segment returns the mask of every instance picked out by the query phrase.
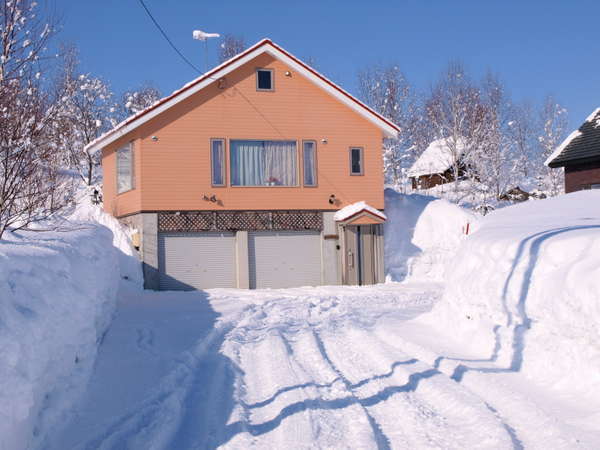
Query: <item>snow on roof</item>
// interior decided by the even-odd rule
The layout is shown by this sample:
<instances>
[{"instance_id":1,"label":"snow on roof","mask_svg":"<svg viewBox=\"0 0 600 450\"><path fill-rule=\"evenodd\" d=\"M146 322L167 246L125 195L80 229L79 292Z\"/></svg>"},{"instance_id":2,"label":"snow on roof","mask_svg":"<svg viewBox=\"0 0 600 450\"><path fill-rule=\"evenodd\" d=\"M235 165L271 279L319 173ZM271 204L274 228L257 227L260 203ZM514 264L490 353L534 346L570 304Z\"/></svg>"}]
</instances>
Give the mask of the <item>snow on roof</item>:
<instances>
[{"instance_id":1,"label":"snow on roof","mask_svg":"<svg viewBox=\"0 0 600 450\"><path fill-rule=\"evenodd\" d=\"M383 130L387 137L396 137L399 130L398 126L360 101L315 70L291 54L268 39L263 39L256 44L188 83L168 96L160 100L148 108L126 119L107 132L88 144L84 149L93 152L109 144L179 102L200 90L259 55L266 52L280 60L303 75L330 94L344 103Z\"/></svg>"},{"instance_id":2,"label":"snow on roof","mask_svg":"<svg viewBox=\"0 0 600 450\"><path fill-rule=\"evenodd\" d=\"M416 177L433 174L442 173L449 169L453 163L453 156L452 151L447 144L447 138L432 141L427 148L415 162L408 172L408 177ZM464 139L458 138L456 145L456 150L460 153L456 156L460 157L465 149Z\"/></svg>"},{"instance_id":3,"label":"snow on roof","mask_svg":"<svg viewBox=\"0 0 600 450\"><path fill-rule=\"evenodd\" d=\"M364 211L368 212L384 220L388 220L384 213L373 207L369 205L364 201L360 201L349 205L337 211L334 216L334 221L344 221L361 212Z\"/></svg>"},{"instance_id":4,"label":"snow on roof","mask_svg":"<svg viewBox=\"0 0 600 450\"><path fill-rule=\"evenodd\" d=\"M546 160L544 164L547 166L561 154L566 148L570 144L578 137L582 136L582 128L588 123L595 122L594 127L596 128L600 126L600 107L597 108L587 117L582 126L572 132L554 151Z\"/></svg>"},{"instance_id":5,"label":"snow on roof","mask_svg":"<svg viewBox=\"0 0 600 450\"><path fill-rule=\"evenodd\" d=\"M550 163L550 162L560 155L565 148L576 138L582 135L578 128L572 132L554 151L546 160L544 163L547 167Z\"/></svg>"}]
</instances>

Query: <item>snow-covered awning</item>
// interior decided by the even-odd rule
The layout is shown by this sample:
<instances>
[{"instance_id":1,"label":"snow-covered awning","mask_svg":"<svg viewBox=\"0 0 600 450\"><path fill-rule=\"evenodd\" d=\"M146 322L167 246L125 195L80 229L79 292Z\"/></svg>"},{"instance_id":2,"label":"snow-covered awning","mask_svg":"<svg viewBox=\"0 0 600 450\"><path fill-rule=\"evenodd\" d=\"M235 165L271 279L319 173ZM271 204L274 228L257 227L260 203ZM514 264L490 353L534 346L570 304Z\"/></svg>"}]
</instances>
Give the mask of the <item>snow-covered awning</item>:
<instances>
[{"instance_id":1,"label":"snow-covered awning","mask_svg":"<svg viewBox=\"0 0 600 450\"><path fill-rule=\"evenodd\" d=\"M337 222L343 222L347 224L353 223L362 224L376 224L381 223L387 220L387 218L385 214L377 209L369 205L365 201L361 201L349 205L337 211L334 216L334 220Z\"/></svg>"}]
</instances>

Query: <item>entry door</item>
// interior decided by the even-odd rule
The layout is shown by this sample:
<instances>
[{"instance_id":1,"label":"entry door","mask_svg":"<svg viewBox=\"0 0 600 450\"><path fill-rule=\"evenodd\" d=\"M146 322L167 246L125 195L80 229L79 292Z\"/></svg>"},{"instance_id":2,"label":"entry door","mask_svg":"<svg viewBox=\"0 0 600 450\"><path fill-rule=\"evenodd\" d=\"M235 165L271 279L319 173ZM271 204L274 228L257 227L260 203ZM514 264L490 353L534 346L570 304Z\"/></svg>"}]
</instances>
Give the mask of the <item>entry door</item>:
<instances>
[{"instance_id":1,"label":"entry door","mask_svg":"<svg viewBox=\"0 0 600 450\"><path fill-rule=\"evenodd\" d=\"M344 284L353 285L363 285L374 284L378 282L377 269L377 260L376 242L377 236L377 225L349 225L345 226L344 237L345 241Z\"/></svg>"}]
</instances>

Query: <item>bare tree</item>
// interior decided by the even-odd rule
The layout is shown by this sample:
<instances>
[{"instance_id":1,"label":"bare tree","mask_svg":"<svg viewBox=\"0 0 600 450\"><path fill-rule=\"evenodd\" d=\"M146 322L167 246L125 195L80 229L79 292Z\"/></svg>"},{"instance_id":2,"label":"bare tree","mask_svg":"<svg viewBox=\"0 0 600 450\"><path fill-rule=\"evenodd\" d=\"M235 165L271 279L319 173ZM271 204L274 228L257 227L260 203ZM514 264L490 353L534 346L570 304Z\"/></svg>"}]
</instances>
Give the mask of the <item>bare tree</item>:
<instances>
[{"instance_id":1,"label":"bare tree","mask_svg":"<svg viewBox=\"0 0 600 450\"><path fill-rule=\"evenodd\" d=\"M400 187L406 179L406 171L414 159L414 146L413 133L415 129L416 103L409 83L404 75L397 65L382 66L377 65L366 68L358 72L359 95L363 101L375 111L392 121L400 127L398 139L384 139L383 146L384 169L386 176L387 182Z\"/></svg>"},{"instance_id":2,"label":"bare tree","mask_svg":"<svg viewBox=\"0 0 600 450\"><path fill-rule=\"evenodd\" d=\"M223 38L222 42L219 48L219 63L226 61L240 53L245 50L247 46L244 38L240 36L236 36L231 34L226 34Z\"/></svg>"},{"instance_id":3,"label":"bare tree","mask_svg":"<svg viewBox=\"0 0 600 450\"><path fill-rule=\"evenodd\" d=\"M554 196L563 192L564 180L564 174L562 171L550 168L545 166L544 162L554 151L561 143L565 137L568 125L568 121L567 110L556 101L552 96L547 96L540 111L538 138L538 154L536 159L538 170L538 181L539 187L549 195Z\"/></svg>"},{"instance_id":4,"label":"bare tree","mask_svg":"<svg viewBox=\"0 0 600 450\"><path fill-rule=\"evenodd\" d=\"M0 238L7 229L20 229L46 219L59 210L69 201L71 192L57 157L57 145L52 139L51 125L59 112L62 96L45 84L48 67L43 64L43 54L53 30L51 21L46 22L37 14L35 2L27 0L0 0L0 7L0 126Z\"/></svg>"}]
</instances>

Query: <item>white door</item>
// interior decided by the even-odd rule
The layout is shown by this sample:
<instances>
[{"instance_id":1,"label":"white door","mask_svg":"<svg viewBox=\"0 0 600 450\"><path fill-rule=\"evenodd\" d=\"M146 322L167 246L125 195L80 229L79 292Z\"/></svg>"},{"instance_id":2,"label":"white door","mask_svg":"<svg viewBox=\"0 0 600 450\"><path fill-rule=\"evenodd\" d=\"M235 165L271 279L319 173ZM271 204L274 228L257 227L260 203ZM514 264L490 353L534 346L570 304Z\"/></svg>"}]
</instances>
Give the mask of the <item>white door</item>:
<instances>
[{"instance_id":1,"label":"white door","mask_svg":"<svg viewBox=\"0 0 600 450\"><path fill-rule=\"evenodd\" d=\"M159 286L161 290L183 290L217 288L231 288L236 286L235 234L226 232L207 232L203 233L159 233Z\"/></svg>"},{"instance_id":2,"label":"white door","mask_svg":"<svg viewBox=\"0 0 600 450\"><path fill-rule=\"evenodd\" d=\"M321 237L319 232L307 231L272 231L270 232L250 232L248 238L249 270L249 278L250 288L282 288L304 286L315 286L321 284Z\"/></svg>"}]
</instances>

